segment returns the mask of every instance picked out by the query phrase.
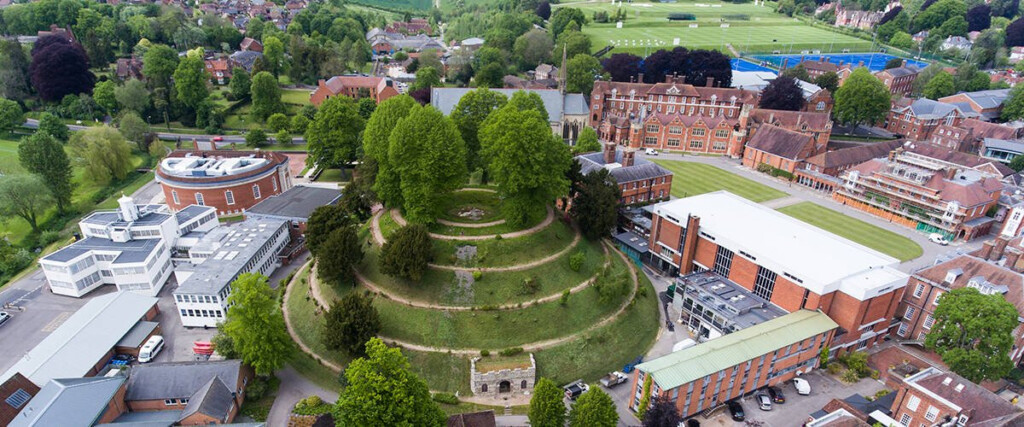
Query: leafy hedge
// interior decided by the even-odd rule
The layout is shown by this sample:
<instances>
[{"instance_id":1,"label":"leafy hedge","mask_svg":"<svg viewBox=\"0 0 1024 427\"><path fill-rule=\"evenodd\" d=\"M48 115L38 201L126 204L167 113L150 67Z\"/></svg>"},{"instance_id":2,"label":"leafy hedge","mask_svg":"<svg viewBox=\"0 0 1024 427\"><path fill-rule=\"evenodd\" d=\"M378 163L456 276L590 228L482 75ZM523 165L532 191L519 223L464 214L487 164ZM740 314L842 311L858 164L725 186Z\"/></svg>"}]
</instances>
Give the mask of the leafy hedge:
<instances>
[{"instance_id":1,"label":"leafy hedge","mask_svg":"<svg viewBox=\"0 0 1024 427\"><path fill-rule=\"evenodd\" d=\"M680 13L668 13L667 19L671 21L694 21L697 19L695 15L691 13Z\"/></svg>"}]
</instances>

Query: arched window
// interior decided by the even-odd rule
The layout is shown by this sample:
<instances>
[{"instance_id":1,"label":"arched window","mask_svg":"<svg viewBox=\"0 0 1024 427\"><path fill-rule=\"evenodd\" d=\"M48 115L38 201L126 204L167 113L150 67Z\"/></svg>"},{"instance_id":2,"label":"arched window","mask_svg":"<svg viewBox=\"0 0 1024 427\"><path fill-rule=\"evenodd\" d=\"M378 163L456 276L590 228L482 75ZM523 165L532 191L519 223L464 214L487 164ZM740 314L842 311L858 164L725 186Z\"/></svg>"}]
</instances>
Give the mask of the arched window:
<instances>
[{"instance_id":1,"label":"arched window","mask_svg":"<svg viewBox=\"0 0 1024 427\"><path fill-rule=\"evenodd\" d=\"M487 392L487 384L482 384L481 388L481 392Z\"/></svg>"},{"instance_id":2,"label":"arched window","mask_svg":"<svg viewBox=\"0 0 1024 427\"><path fill-rule=\"evenodd\" d=\"M527 380L522 380L521 383L521 389L525 389L524 390L528 387L528 383Z\"/></svg>"},{"instance_id":3,"label":"arched window","mask_svg":"<svg viewBox=\"0 0 1024 427\"><path fill-rule=\"evenodd\" d=\"M252 188L254 198L259 199L261 198L261 194L260 189L258 184L254 184Z\"/></svg>"}]
</instances>

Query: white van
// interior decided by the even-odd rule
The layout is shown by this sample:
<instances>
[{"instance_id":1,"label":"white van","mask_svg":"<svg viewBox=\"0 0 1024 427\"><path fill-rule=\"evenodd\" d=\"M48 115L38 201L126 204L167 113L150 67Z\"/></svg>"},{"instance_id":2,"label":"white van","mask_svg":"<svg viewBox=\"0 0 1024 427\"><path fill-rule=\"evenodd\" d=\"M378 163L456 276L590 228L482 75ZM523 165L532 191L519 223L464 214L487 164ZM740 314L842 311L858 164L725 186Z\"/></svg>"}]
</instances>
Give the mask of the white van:
<instances>
[{"instance_id":1,"label":"white van","mask_svg":"<svg viewBox=\"0 0 1024 427\"><path fill-rule=\"evenodd\" d=\"M164 343L162 336L156 335L148 339L141 349L139 353L138 361L141 363L146 363L152 361L159 353L162 350Z\"/></svg>"}]
</instances>

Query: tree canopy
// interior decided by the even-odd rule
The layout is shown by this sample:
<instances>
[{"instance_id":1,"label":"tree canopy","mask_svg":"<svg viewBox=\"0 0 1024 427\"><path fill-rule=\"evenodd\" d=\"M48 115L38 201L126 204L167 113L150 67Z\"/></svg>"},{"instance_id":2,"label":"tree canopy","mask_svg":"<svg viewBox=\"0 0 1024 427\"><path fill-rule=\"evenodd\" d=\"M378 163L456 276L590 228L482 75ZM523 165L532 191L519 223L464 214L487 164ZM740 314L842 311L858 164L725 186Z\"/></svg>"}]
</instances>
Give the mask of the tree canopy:
<instances>
[{"instance_id":1,"label":"tree canopy","mask_svg":"<svg viewBox=\"0 0 1024 427\"><path fill-rule=\"evenodd\" d=\"M359 136L365 125L364 119L359 115L358 106L354 99L342 96L330 98L323 102L306 129L305 136L308 146L309 156L306 164L310 166L317 165L323 168L334 167L354 160L359 141Z\"/></svg>"},{"instance_id":2,"label":"tree canopy","mask_svg":"<svg viewBox=\"0 0 1024 427\"><path fill-rule=\"evenodd\" d=\"M344 372L348 386L342 390L338 402L340 425L379 426L441 426L445 424L446 416L432 399L426 383L411 372L409 363L398 348L388 348L379 338L372 338L366 344L366 357L354 360Z\"/></svg>"},{"instance_id":3,"label":"tree canopy","mask_svg":"<svg viewBox=\"0 0 1024 427\"><path fill-rule=\"evenodd\" d=\"M70 161L60 142L55 138L44 132L37 132L32 135L21 140L18 147L18 155L20 164L27 170L40 178L49 191L57 205L59 212L63 213L68 211L71 207L71 197L73 188L72 179L72 171Z\"/></svg>"},{"instance_id":4,"label":"tree canopy","mask_svg":"<svg viewBox=\"0 0 1024 427\"><path fill-rule=\"evenodd\" d=\"M37 47L33 49L32 59L29 69L32 84L41 98L47 101L58 101L70 94L90 93L95 83L95 76L89 71L90 63L88 56L80 44L70 42L59 36L44 36L37 41Z\"/></svg>"},{"instance_id":5,"label":"tree canopy","mask_svg":"<svg viewBox=\"0 0 1024 427\"><path fill-rule=\"evenodd\" d=\"M15 101L3 98L0 98L0 131L9 132L24 123L24 113L20 105Z\"/></svg>"},{"instance_id":6,"label":"tree canopy","mask_svg":"<svg viewBox=\"0 0 1024 427\"><path fill-rule=\"evenodd\" d=\"M284 318L274 290L270 288L266 277L255 273L243 273L231 285L232 290L228 297L228 307L226 319L221 328L233 340L235 347L243 362L250 366L260 375L269 375L283 366L290 357L293 349L293 343L286 329Z\"/></svg>"},{"instance_id":7,"label":"tree canopy","mask_svg":"<svg viewBox=\"0 0 1024 427\"><path fill-rule=\"evenodd\" d=\"M58 117L45 111L40 117L37 133L45 133L57 139L59 142L64 143L68 141L70 135L67 125Z\"/></svg>"},{"instance_id":8,"label":"tree canopy","mask_svg":"<svg viewBox=\"0 0 1024 427\"><path fill-rule=\"evenodd\" d=\"M321 245L326 242L332 231L351 226L353 223L348 211L337 205L326 205L315 208L307 222L306 233L306 245L311 253L315 256L321 252Z\"/></svg>"},{"instance_id":9,"label":"tree canopy","mask_svg":"<svg viewBox=\"0 0 1024 427\"><path fill-rule=\"evenodd\" d=\"M564 427L566 416L565 406L562 400L563 396L563 391L551 380L545 377L541 377L536 383L530 401L528 413L528 417L531 426L544 427Z\"/></svg>"},{"instance_id":10,"label":"tree canopy","mask_svg":"<svg viewBox=\"0 0 1024 427\"><path fill-rule=\"evenodd\" d=\"M1004 102L1004 106L1001 115L1002 120L1007 121L1018 120L1016 119L1024 118L1024 93L1024 86L1016 86L1010 90L1008 97Z\"/></svg>"},{"instance_id":11,"label":"tree canopy","mask_svg":"<svg viewBox=\"0 0 1024 427\"><path fill-rule=\"evenodd\" d=\"M202 49L194 51L190 51L185 57L181 59L173 74L176 97L183 104L193 110L197 109L200 103L206 99L209 95L209 89L207 83L210 77L205 68Z\"/></svg>"},{"instance_id":12,"label":"tree canopy","mask_svg":"<svg viewBox=\"0 0 1024 427\"><path fill-rule=\"evenodd\" d=\"M939 299L939 303L933 314L935 322L925 338L925 346L939 354L951 370L973 382L979 383L984 380L996 380L1006 375L1014 365L1008 356L1014 344L1014 330L1018 325L1016 308L1000 294L985 295L973 288L960 288L944 293Z\"/></svg>"},{"instance_id":13,"label":"tree canopy","mask_svg":"<svg viewBox=\"0 0 1024 427\"><path fill-rule=\"evenodd\" d=\"M352 355L364 356L367 342L379 332L381 324L378 312L372 303L373 297L368 294L363 294L356 292L349 292L340 300L336 300L325 315L325 321L323 325L323 332L324 342L327 347L334 350L342 350Z\"/></svg>"},{"instance_id":14,"label":"tree canopy","mask_svg":"<svg viewBox=\"0 0 1024 427\"><path fill-rule=\"evenodd\" d=\"M382 247L379 261L381 272L388 275L419 281L428 268L428 264L433 260L433 244L426 226L419 224L409 224L395 232Z\"/></svg>"},{"instance_id":15,"label":"tree canopy","mask_svg":"<svg viewBox=\"0 0 1024 427\"><path fill-rule=\"evenodd\" d=\"M835 107L834 114L837 120L842 123L855 125L877 123L884 119L891 107L889 91L881 81L877 78L866 68L858 68L852 72L843 85L838 88L835 95Z\"/></svg>"},{"instance_id":16,"label":"tree canopy","mask_svg":"<svg viewBox=\"0 0 1024 427\"><path fill-rule=\"evenodd\" d=\"M606 168L591 172L584 177L583 182L576 185L578 190L571 207L570 214L578 224L583 234L589 239L595 240L609 236L616 224L618 203L621 198L621 189Z\"/></svg>"},{"instance_id":17,"label":"tree canopy","mask_svg":"<svg viewBox=\"0 0 1024 427\"><path fill-rule=\"evenodd\" d=\"M353 268L363 259L362 242L353 226L348 226L335 229L328 235L326 240L319 246L316 254L318 278L326 282L351 282L353 275Z\"/></svg>"},{"instance_id":18,"label":"tree canopy","mask_svg":"<svg viewBox=\"0 0 1024 427\"><path fill-rule=\"evenodd\" d=\"M934 76L924 87L922 95L925 97L933 100L954 94L956 91L953 78L949 73L943 71Z\"/></svg>"},{"instance_id":19,"label":"tree canopy","mask_svg":"<svg viewBox=\"0 0 1024 427\"><path fill-rule=\"evenodd\" d=\"M113 179L120 180L124 179L133 167L130 147L126 139L116 130L108 126L98 126L75 132L71 137L69 141L72 163L84 169L86 178L97 183L106 183Z\"/></svg>"},{"instance_id":20,"label":"tree canopy","mask_svg":"<svg viewBox=\"0 0 1024 427\"><path fill-rule=\"evenodd\" d=\"M535 109L518 109L513 96L512 102L491 114L484 122L479 133L484 158L489 171L498 185L499 191L506 199L502 206L508 222L515 226L525 225L531 215L568 191L569 182L564 176L571 163L568 147L561 140L553 135L546 116Z\"/></svg>"},{"instance_id":21,"label":"tree canopy","mask_svg":"<svg viewBox=\"0 0 1024 427\"><path fill-rule=\"evenodd\" d=\"M803 108L805 101L802 90L793 77L779 76L770 82L763 91L759 105L760 108L768 109L794 111L799 111Z\"/></svg>"},{"instance_id":22,"label":"tree canopy","mask_svg":"<svg viewBox=\"0 0 1024 427\"><path fill-rule=\"evenodd\" d=\"M486 118L494 111L504 106L508 100L506 96L496 91L491 91L486 88L481 88L469 92L464 95L450 114L450 118L458 128L466 147L467 171L473 171L484 165L480 155L479 128Z\"/></svg>"},{"instance_id":23,"label":"tree canopy","mask_svg":"<svg viewBox=\"0 0 1024 427\"><path fill-rule=\"evenodd\" d=\"M441 203L450 193L464 184L467 176L466 161L466 149L460 134L452 121L433 107L413 106L406 117L399 120L389 138L389 166L397 173L405 215L411 222L424 223L433 222L439 212Z\"/></svg>"},{"instance_id":24,"label":"tree canopy","mask_svg":"<svg viewBox=\"0 0 1024 427\"><path fill-rule=\"evenodd\" d=\"M144 82L134 79L129 79L122 85L114 88L114 97L118 105L125 109L133 111L141 116L150 107L150 94Z\"/></svg>"},{"instance_id":25,"label":"tree canopy","mask_svg":"<svg viewBox=\"0 0 1024 427\"><path fill-rule=\"evenodd\" d=\"M653 398L653 405L645 411L642 418L644 427L653 427L676 426L683 421L675 404L666 396L658 395Z\"/></svg>"},{"instance_id":26,"label":"tree canopy","mask_svg":"<svg viewBox=\"0 0 1024 427\"><path fill-rule=\"evenodd\" d=\"M578 397L577 401L572 404L568 417L570 427L616 427L619 419L615 404L611 397L601 389L597 387L592 388Z\"/></svg>"},{"instance_id":27,"label":"tree canopy","mask_svg":"<svg viewBox=\"0 0 1024 427\"><path fill-rule=\"evenodd\" d=\"M263 71L255 74L252 78L250 93L252 100L252 105L251 114L255 120L263 121L273 114L283 112L285 107L281 101L281 92L276 79L271 73Z\"/></svg>"},{"instance_id":28,"label":"tree canopy","mask_svg":"<svg viewBox=\"0 0 1024 427\"><path fill-rule=\"evenodd\" d=\"M38 217L53 204L53 199L45 183L37 175L7 175L0 178L0 217L6 218L17 217L24 219L34 232L39 232Z\"/></svg>"},{"instance_id":29,"label":"tree canopy","mask_svg":"<svg viewBox=\"0 0 1024 427\"><path fill-rule=\"evenodd\" d=\"M401 95L387 99L378 106L367 122L363 133L362 144L364 156L374 160L377 166L377 173L373 186L373 190L382 201L389 207L401 207L403 202L399 176L397 170L392 167L389 155L390 137L395 127L399 121L406 117L417 102L407 95ZM452 118L456 117L453 111Z\"/></svg>"},{"instance_id":30,"label":"tree canopy","mask_svg":"<svg viewBox=\"0 0 1024 427\"><path fill-rule=\"evenodd\" d=\"M596 76L600 76L603 72L600 61L589 54L578 54L567 60L566 71L566 91L573 93L582 93L589 98Z\"/></svg>"}]
</instances>

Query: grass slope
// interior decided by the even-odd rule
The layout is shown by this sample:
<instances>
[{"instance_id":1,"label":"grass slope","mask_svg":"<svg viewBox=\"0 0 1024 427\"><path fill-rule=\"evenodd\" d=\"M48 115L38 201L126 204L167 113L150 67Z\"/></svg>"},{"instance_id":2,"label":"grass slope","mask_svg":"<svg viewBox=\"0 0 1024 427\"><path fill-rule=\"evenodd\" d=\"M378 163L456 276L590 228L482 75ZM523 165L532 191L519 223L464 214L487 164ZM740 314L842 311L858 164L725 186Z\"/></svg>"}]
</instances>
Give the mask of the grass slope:
<instances>
[{"instance_id":1,"label":"grass slope","mask_svg":"<svg viewBox=\"0 0 1024 427\"><path fill-rule=\"evenodd\" d=\"M554 221L551 225L540 231L524 236L512 238L492 239L474 241L434 240L434 262L443 265L460 265L476 267L498 267L515 265L541 258L557 252L570 244L576 234L570 226L560 221ZM469 262L459 262L455 255L457 248L466 245L477 246L477 256Z\"/></svg>"},{"instance_id":2,"label":"grass slope","mask_svg":"<svg viewBox=\"0 0 1024 427\"><path fill-rule=\"evenodd\" d=\"M680 198L722 190L728 191L755 202L762 202L788 196L786 193L707 164L682 161L654 160L655 162L674 173L672 184L671 195Z\"/></svg>"},{"instance_id":3,"label":"grass slope","mask_svg":"<svg viewBox=\"0 0 1024 427\"><path fill-rule=\"evenodd\" d=\"M916 258L922 255L922 248L911 240L905 237L835 211L810 202L803 202L778 209L780 212L850 240L894 257L904 261Z\"/></svg>"}]
</instances>

